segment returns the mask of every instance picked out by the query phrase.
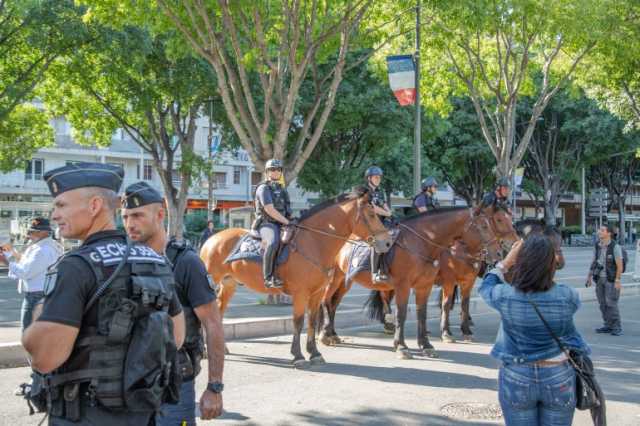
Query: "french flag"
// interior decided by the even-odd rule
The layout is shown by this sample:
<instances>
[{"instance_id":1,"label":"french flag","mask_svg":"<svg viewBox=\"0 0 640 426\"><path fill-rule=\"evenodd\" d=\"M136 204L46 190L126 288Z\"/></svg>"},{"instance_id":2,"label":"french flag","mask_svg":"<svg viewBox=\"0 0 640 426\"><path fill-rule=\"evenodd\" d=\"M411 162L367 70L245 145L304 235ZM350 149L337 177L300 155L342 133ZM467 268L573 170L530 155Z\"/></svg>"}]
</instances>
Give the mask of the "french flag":
<instances>
[{"instance_id":1,"label":"french flag","mask_svg":"<svg viewBox=\"0 0 640 426\"><path fill-rule=\"evenodd\" d=\"M415 67L412 55L397 55L386 57L387 62L390 87L401 106L412 105L415 103L416 94L415 81Z\"/></svg>"}]
</instances>

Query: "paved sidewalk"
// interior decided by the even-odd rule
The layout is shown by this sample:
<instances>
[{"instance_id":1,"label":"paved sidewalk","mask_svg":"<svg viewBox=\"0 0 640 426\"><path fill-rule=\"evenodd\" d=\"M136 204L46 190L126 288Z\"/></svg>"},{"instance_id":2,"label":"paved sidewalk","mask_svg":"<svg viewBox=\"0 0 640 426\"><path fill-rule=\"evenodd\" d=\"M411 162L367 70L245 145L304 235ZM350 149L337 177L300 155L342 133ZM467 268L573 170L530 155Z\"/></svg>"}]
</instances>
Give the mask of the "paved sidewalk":
<instances>
[{"instance_id":1,"label":"paved sidewalk","mask_svg":"<svg viewBox=\"0 0 640 426\"><path fill-rule=\"evenodd\" d=\"M305 371L294 370L289 363L289 336L239 340L229 343L231 353L225 363L225 416L214 424L239 425L425 425L432 426L501 424L501 421L453 419L443 414L441 407L451 403L468 403L497 404L497 362L488 355L496 334L499 318L495 312L486 309L474 314L476 343L443 344L437 339L431 340L441 356L438 360L417 356L411 360L401 360L390 350L391 338L381 333L378 325L340 330L347 343L338 347L320 349L328 363ZM594 334L593 329L600 325L600 317L596 303L585 303L577 316L578 328L592 348L599 381L607 395L609 424L615 426L637 426L640 422L640 350L640 319L636 313L640 311L640 296L631 296L620 300L625 335L621 337ZM0 425L36 425L42 416L28 417L26 405L11 393L29 372L24 368L0 370L0 396L4 404ZM585 412L577 412L573 425L588 426L592 423ZM198 381L199 393L205 387L206 375L202 374ZM437 329L437 320L428 322L431 330ZM406 342L415 349L415 339L411 337ZM412 325L407 336L414 336L415 329Z\"/></svg>"}]
</instances>

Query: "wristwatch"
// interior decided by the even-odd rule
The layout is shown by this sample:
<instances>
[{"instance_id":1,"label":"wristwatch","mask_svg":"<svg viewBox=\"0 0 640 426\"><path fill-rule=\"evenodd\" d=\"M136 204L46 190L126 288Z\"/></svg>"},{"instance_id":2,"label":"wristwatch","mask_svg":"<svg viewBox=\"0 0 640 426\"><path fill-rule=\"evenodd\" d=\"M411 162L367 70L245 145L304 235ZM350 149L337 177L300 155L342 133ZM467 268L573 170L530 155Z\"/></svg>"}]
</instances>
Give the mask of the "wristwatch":
<instances>
[{"instance_id":1,"label":"wristwatch","mask_svg":"<svg viewBox=\"0 0 640 426\"><path fill-rule=\"evenodd\" d=\"M207 386L207 390L218 394L223 392L224 386L222 382L209 382Z\"/></svg>"}]
</instances>

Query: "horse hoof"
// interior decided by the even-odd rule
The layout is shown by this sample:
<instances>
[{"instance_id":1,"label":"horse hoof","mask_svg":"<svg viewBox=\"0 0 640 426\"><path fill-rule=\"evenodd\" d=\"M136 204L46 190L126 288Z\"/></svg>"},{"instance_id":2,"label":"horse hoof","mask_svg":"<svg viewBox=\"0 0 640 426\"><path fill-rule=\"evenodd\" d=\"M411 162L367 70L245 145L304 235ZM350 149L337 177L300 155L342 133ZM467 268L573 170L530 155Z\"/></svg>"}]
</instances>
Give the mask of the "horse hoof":
<instances>
[{"instance_id":1,"label":"horse hoof","mask_svg":"<svg viewBox=\"0 0 640 426\"><path fill-rule=\"evenodd\" d=\"M397 355L398 359L405 360L413 359L413 357L408 349L398 349L397 351Z\"/></svg>"},{"instance_id":2,"label":"horse hoof","mask_svg":"<svg viewBox=\"0 0 640 426\"><path fill-rule=\"evenodd\" d=\"M344 342L342 340L338 335L334 335L330 337L332 345L338 345Z\"/></svg>"},{"instance_id":3,"label":"horse hoof","mask_svg":"<svg viewBox=\"0 0 640 426\"><path fill-rule=\"evenodd\" d=\"M423 354L424 355L430 358L439 358L439 354L437 352L434 348L423 348L422 352Z\"/></svg>"},{"instance_id":4,"label":"horse hoof","mask_svg":"<svg viewBox=\"0 0 640 426\"><path fill-rule=\"evenodd\" d=\"M466 342L473 342L473 335L469 334L465 334L464 336L463 334L463 340Z\"/></svg>"},{"instance_id":5,"label":"horse hoof","mask_svg":"<svg viewBox=\"0 0 640 426\"><path fill-rule=\"evenodd\" d=\"M310 360L309 359L311 365L321 365L326 364L326 362L322 355L317 355L319 356L311 357Z\"/></svg>"},{"instance_id":6,"label":"horse hoof","mask_svg":"<svg viewBox=\"0 0 640 426\"><path fill-rule=\"evenodd\" d=\"M308 361L304 359L297 359L299 360L294 360L293 363L294 368L300 370L308 369L310 365Z\"/></svg>"},{"instance_id":7,"label":"horse hoof","mask_svg":"<svg viewBox=\"0 0 640 426\"><path fill-rule=\"evenodd\" d=\"M445 343L456 343L456 339L452 336L447 334L443 334L441 337L441 340Z\"/></svg>"},{"instance_id":8,"label":"horse hoof","mask_svg":"<svg viewBox=\"0 0 640 426\"><path fill-rule=\"evenodd\" d=\"M225 355L229 355L230 353L230 352L226 344L225 343L224 349L224 353Z\"/></svg>"},{"instance_id":9,"label":"horse hoof","mask_svg":"<svg viewBox=\"0 0 640 426\"><path fill-rule=\"evenodd\" d=\"M332 346L334 345L333 341L332 336L322 335L320 339L320 341L323 345L328 346Z\"/></svg>"},{"instance_id":10,"label":"horse hoof","mask_svg":"<svg viewBox=\"0 0 640 426\"><path fill-rule=\"evenodd\" d=\"M385 334L394 334L395 332L395 325L392 323L385 323L383 327L383 330Z\"/></svg>"}]
</instances>

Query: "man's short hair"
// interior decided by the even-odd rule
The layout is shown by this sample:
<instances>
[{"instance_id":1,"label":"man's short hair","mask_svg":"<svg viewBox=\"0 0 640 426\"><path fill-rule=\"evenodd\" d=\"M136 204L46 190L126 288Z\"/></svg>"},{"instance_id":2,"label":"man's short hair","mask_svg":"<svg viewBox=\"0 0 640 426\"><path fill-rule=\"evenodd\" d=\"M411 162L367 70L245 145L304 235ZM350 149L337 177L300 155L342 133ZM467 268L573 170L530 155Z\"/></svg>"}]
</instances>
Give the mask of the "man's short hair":
<instances>
[{"instance_id":1,"label":"man's short hair","mask_svg":"<svg viewBox=\"0 0 640 426\"><path fill-rule=\"evenodd\" d=\"M120 197L116 193L116 192L110 189L98 187L86 187L85 190L85 194L89 197L97 196L103 199L105 207L111 212L115 212L119 208L120 202Z\"/></svg>"},{"instance_id":2,"label":"man's short hair","mask_svg":"<svg viewBox=\"0 0 640 426\"><path fill-rule=\"evenodd\" d=\"M600 227L602 228L606 228L607 232L611 235L613 234L613 230L611 225L607 223L602 223Z\"/></svg>"}]
</instances>

